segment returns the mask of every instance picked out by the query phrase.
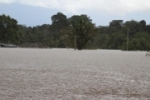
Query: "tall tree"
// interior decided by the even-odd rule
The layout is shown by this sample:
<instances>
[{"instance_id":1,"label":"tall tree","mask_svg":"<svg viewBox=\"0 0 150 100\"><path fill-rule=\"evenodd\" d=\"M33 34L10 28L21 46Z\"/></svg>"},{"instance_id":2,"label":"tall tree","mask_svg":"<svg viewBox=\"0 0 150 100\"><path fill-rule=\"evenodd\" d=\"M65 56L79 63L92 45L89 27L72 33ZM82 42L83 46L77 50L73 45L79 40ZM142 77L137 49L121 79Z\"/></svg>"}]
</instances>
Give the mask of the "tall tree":
<instances>
[{"instance_id":1,"label":"tall tree","mask_svg":"<svg viewBox=\"0 0 150 100\"><path fill-rule=\"evenodd\" d=\"M55 31L59 31L64 27L68 26L69 25L68 22L66 15L62 14L64 13L58 12L57 14L52 16L51 18L52 22L52 26L54 30Z\"/></svg>"},{"instance_id":2,"label":"tall tree","mask_svg":"<svg viewBox=\"0 0 150 100\"><path fill-rule=\"evenodd\" d=\"M63 42L64 38L63 35L67 35L66 34L64 30L65 29L69 26L68 20L66 16L67 15L62 14L64 13L59 12L58 13L54 15L51 17L52 23L51 27L52 33L52 39L55 44L55 47L61 47L61 48L65 47L64 40Z\"/></svg>"},{"instance_id":3,"label":"tall tree","mask_svg":"<svg viewBox=\"0 0 150 100\"><path fill-rule=\"evenodd\" d=\"M3 14L4 15L0 15L0 38L1 42L13 43L17 44L19 39L17 38L19 38L18 31L17 33L18 29L17 20L14 19L9 16L7 16Z\"/></svg>"},{"instance_id":4,"label":"tall tree","mask_svg":"<svg viewBox=\"0 0 150 100\"><path fill-rule=\"evenodd\" d=\"M121 30L123 26L123 20L114 20L110 22L109 27L111 31L111 32L115 32Z\"/></svg>"},{"instance_id":5,"label":"tall tree","mask_svg":"<svg viewBox=\"0 0 150 100\"><path fill-rule=\"evenodd\" d=\"M142 20L139 22L140 26L140 31L146 31L146 21L144 20Z\"/></svg>"},{"instance_id":6,"label":"tall tree","mask_svg":"<svg viewBox=\"0 0 150 100\"><path fill-rule=\"evenodd\" d=\"M93 24L91 19L86 15L79 15L81 16L76 15L74 16L73 16L70 18L69 19L72 29L72 37L76 38L75 39L76 44L78 49L81 50L86 46L87 42L95 36L96 28L94 24Z\"/></svg>"}]
</instances>

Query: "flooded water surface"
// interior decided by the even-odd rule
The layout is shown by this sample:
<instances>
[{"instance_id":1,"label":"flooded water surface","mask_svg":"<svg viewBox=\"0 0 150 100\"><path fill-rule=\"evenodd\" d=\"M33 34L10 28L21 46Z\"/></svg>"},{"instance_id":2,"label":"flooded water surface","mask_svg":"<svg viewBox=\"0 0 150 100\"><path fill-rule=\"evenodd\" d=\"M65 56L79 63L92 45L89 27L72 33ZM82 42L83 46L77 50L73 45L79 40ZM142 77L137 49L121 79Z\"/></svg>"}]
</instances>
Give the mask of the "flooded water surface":
<instances>
[{"instance_id":1,"label":"flooded water surface","mask_svg":"<svg viewBox=\"0 0 150 100\"><path fill-rule=\"evenodd\" d=\"M13 48L7 49L9 48L0 48L0 100L123 100L150 100L150 56L145 56L146 52L142 51L131 51L109 50L84 50L80 51L71 49L31 49Z\"/></svg>"}]
</instances>

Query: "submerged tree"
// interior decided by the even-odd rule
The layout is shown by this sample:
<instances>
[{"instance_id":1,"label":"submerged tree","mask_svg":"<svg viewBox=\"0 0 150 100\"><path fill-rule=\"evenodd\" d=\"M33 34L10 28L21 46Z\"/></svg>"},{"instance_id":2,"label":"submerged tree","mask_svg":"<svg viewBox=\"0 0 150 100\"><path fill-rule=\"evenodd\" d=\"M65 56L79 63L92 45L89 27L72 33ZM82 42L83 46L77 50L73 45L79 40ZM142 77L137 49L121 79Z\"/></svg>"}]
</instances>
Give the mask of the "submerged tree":
<instances>
[{"instance_id":1,"label":"submerged tree","mask_svg":"<svg viewBox=\"0 0 150 100\"><path fill-rule=\"evenodd\" d=\"M72 37L74 37L73 41L75 42L75 46L76 45L78 50L81 50L86 46L87 42L95 36L96 27L95 26L92 22L92 20L88 17L86 16L88 15L79 15L81 16L76 15L74 16L73 16L69 19L70 23L70 27L72 27Z\"/></svg>"}]
</instances>

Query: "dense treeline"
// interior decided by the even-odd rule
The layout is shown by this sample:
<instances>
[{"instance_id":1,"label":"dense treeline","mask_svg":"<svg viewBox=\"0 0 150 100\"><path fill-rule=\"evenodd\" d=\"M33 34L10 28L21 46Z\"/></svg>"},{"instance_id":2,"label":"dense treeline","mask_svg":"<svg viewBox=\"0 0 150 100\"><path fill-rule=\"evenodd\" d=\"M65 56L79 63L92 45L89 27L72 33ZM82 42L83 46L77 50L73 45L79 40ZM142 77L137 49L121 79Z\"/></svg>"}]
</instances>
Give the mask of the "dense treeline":
<instances>
[{"instance_id":1,"label":"dense treeline","mask_svg":"<svg viewBox=\"0 0 150 100\"><path fill-rule=\"evenodd\" d=\"M68 18L62 13L58 12L58 13L52 16L51 15L52 24L45 24L37 26L32 27L28 27L24 25L19 25L17 24L17 20L5 15L0 15L0 43L12 43L18 45L22 47L48 47L55 48L53 47L60 48L76 48L80 50L83 49L107 49L138 50L150 50L150 25L146 24L146 20L137 21L133 20L124 22L123 20L114 20L110 22L108 26L99 26L97 27L93 24L91 19L86 15L75 15L69 18Z\"/></svg>"}]
</instances>

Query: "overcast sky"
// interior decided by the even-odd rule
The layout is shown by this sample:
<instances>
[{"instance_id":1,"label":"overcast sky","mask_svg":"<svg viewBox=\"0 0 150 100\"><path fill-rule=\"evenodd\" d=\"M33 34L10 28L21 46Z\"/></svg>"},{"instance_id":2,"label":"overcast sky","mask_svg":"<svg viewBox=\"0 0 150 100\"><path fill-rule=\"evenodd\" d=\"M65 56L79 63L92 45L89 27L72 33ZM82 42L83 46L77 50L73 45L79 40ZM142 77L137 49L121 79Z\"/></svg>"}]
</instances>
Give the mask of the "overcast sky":
<instances>
[{"instance_id":1,"label":"overcast sky","mask_svg":"<svg viewBox=\"0 0 150 100\"><path fill-rule=\"evenodd\" d=\"M51 20L50 17L58 12L60 12L64 13L67 17L71 17L72 15L76 15L85 14L89 16L97 26L102 25L109 25L109 22L113 20L120 20L120 19L125 21L134 20L140 21L141 20L145 20L149 25L150 23L150 0L0 0L0 15L2 14L9 15L17 20L19 24L23 24L27 26L33 26L45 24L51 24Z\"/></svg>"}]
</instances>

